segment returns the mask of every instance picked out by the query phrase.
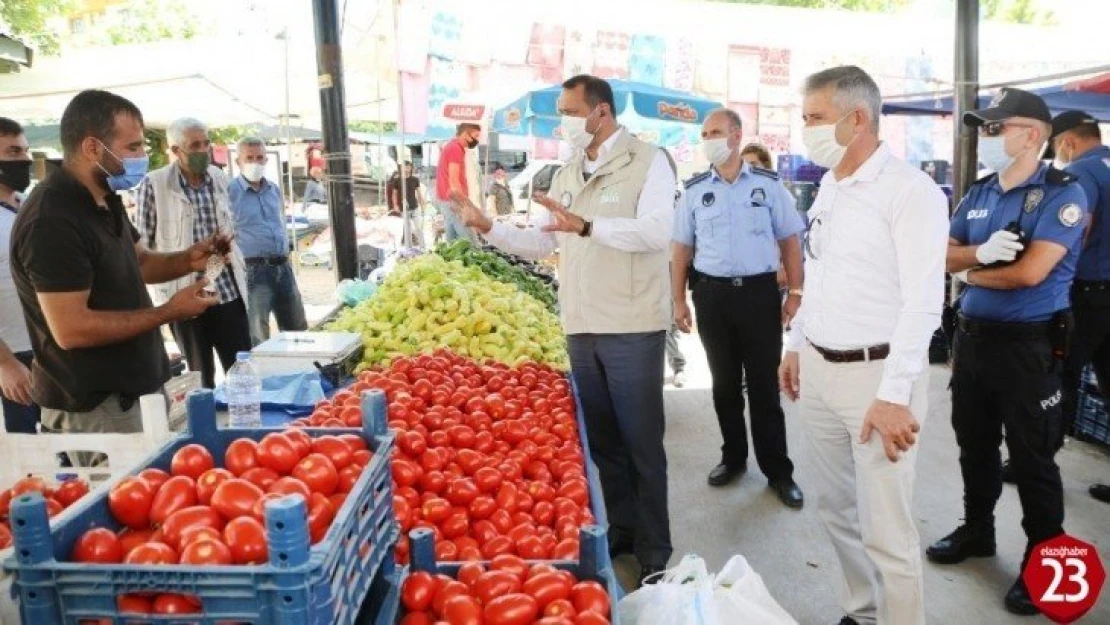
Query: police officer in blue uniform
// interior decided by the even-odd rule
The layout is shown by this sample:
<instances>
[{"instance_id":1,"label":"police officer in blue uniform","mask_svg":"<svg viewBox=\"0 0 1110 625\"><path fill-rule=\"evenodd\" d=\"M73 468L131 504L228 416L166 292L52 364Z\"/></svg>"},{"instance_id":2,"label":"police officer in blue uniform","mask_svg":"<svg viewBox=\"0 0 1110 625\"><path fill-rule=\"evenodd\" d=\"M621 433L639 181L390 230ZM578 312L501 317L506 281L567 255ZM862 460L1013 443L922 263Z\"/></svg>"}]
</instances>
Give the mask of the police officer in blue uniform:
<instances>
[{"instance_id":1,"label":"police officer in blue uniform","mask_svg":"<svg viewBox=\"0 0 1110 625\"><path fill-rule=\"evenodd\" d=\"M952 414L964 484L964 525L925 550L930 561L946 564L995 555L994 507L1002 489L999 446L1004 435L1023 511L1022 525L1027 537L1025 559L1035 545L1063 533L1064 508L1060 471L1054 459L1063 423L1061 377L1071 323L1069 295L1081 247L1086 198L1075 176L1043 164L1039 159L1051 132L1051 117L1045 102L1036 94L1005 87L987 109L965 113L963 123L979 128L979 160L996 173L973 183L952 219L947 265L955 277L968 285L960 300L951 380ZM1037 613L1020 575L1005 596L1005 607L1016 615Z\"/></svg>"},{"instance_id":2,"label":"police officer in blue uniform","mask_svg":"<svg viewBox=\"0 0 1110 625\"><path fill-rule=\"evenodd\" d=\"M1110 390L1110 225L1107 221L1107 214L1110 210L1110 147L1103 145L1097 118L1081 111L1066 111L1053 119L1053 133L1045 157L1066 164L1065 171L1077 177L1087 199L1090 216L1086 224L1087 231L1072 290L1072 308L1075 326L1068 356L1065 363L1063 397L1064 432L1068 431L1076 416L1081 371L1088 364L1092 365L1104 393Z\"/></svg>"},{"instance_id":3,"label":"police officer in blue uniform","mask_svg":"<svg viewBox=\"0 0 1110 625\"><path fill-rule=\"evenodd\" d=\"M802 273L799 233L805 228L792 196L771 171L750 166L738 155L743 132L738 114L722 108L710 114L702 126L705 154L714 167L687 182L683 200L676 211L673 239L672 284L676 323L681 331L690 332L692 319L686 293L687 282L691 286L700 334L713 378L713 401L724 440L721 462L709 474L708 483L717 487L728 483L745 471L748 453L742 382L746 378L751 418L752 439L758 464L779 498L789 507L801 508L804 496L793 480L793 464L788 456L784 418L777 381L777 368L781 358L783 324L788 324L800 305ZM788 277L789 294L783 305L776 278L781 259Z\"/></svg>"}]
</instances>

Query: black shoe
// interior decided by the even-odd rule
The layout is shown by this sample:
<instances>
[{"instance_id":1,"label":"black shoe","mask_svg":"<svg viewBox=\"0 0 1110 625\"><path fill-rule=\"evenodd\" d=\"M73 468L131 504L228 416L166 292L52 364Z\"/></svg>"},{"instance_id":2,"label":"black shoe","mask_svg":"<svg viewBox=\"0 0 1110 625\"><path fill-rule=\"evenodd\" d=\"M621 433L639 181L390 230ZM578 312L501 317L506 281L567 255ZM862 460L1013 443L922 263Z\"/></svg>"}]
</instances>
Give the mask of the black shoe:
<instances>
[{"instance_id":1,"label":"black shoe","mask_svg":"<svg viewBox=\"0 0 1110 625\"><path fill-rule=\"evenodd\" d=\"M838 625L860 625L857 621L849 616L845 616L839 621Z\"/></svg>"},{"instance_id":2,"label":"black shoe","mask_svg":"<svg viewBox=\"0 0 1110 625\"><path fill-rule=\"evenodd\" d=\"M611 559L615 559L619 556L634 553L634 540L630 537L617 533L610 533L608 536L608 546Z\"/></svg>"},{"instance_id":3,"label":"black shoe","mask_svg":"<svg viewBox=\"0 0 1110 625\"><path fill-rule=\"evenodd\" d=\"M666 566L652 566L642 566L639 578L638 577L637 587L654 584L658 582L662 579L662 576L657 574L666 570Z\"/></svg>"},{"instance_id":4,"label":"black shoe","mask_svg":"<svg viewBox=\"0 0 1110 625\"><path fill-rule=\"evenodd\" d=\"M792 479L788 478L786 479L773 481L768 484L775 492L784 505L793 509L802 509L804 502L804 496L800 489Z\"/></svg>"},{"instance_id":5,"label":"black shoe","mask_svg":"<svg viewBox=\"0 0 1110 625\"><path fill-rule=\"evenodd\" d=\"M732 466L726 463L722 462L711 470L707 481L710 486L723 486L728 484L744 473L746 469L745 465Z\"/></svg>"},{"instance_id":6,"label":"black shoe","mask_svg":"<svg viewBox=\"0 0 1110 625\"><path fill-rule=\"evenodd\" d=\"M1029 616L1039 614L1039 609L1035 606L1021 577L1019 577L1011 587L1007 593L1004 601L1006 609L1013 614Z\"/></svg>"},{"instance_id":7,"label":"black shoe","mask_svg":"<svg viewBox=\"0 0 1110 625\"><path fill-rule=\"evenodd\" d=\"M942 564L955 564L963 561L970 557L987 557L994 556L996 552L995 532L993 527L975 526L965 524L956 529L953 533L941 539L926 549L926 555L931 562Z\"/></svg>"},{"instance_id":8,"label":"black shoe","mask_svg":"<svg viewBox=\"0 0 1110 625\"><path fill-rule=\"evenodd\" d=\"M1002 463L1000 472L1002 481L1009 484L1015 484L1016 482L1013 469L1010 460L1007 460Z\"/></svg>"},{"instance_id":9,"label":"black shoe","mask_svg":"<svg viewBox=\"0 0 1110 625\"><path fill-rule=\"evenodd\" d=\"M1110 503L1110 485L1102 484L1094 484L1089 489L1090 495L1095 499L1105 503Z\"/></svg>"}]
</instances>

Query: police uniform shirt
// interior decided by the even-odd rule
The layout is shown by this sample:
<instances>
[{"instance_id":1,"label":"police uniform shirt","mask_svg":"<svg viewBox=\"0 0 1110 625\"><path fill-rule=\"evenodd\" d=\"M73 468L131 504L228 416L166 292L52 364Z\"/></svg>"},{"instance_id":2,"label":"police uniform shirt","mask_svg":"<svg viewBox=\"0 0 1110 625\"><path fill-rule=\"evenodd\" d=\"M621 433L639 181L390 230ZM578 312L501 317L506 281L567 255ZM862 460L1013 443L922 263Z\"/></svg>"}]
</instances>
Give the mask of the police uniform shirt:
<instances>
[{"instance_id":1,"label":"police uniform shirt","mask_svg":"<svg viewBox=\"0 0 1110 625\"><path fill-rule=\"evenodd\" d=\"M694 248L694 268L704 274L717 277L744 277L776 271L780 265L780 250L777 242L804 231L805 225L795 206L795 198L779 181L776 173L744 163L735 181L730 183L721 177L714 167L687 182L684 195L675 213L673 241Z\"/></svg>"},{"instance_id":2,"label":"police uniform shirt","mask_svg":"<svg viewBox=\"0 0 1110 625\"><path fill-rule=\"evenodd\" d=\"M1002 190L995 174L972 185L950 223L950 237L963 245L977 245L985 243L994 232L1004 229L1013 222L1018 222L1027 249L1031 241L1049 241L1063 246L1069 250L1041 283L1033 287L1008 290L969 286L962 296L960 307L963 314L973 319L1002 322L1046 322L1055 312L1070 307L1069 293L1079 254L1087 202L1082 189L1071 176L1042 164L1035 174L1023 183L1007 191Z\"/></svg>"},{"instance_id":3,"label":"police uniform shirt","mask_svg":"<svg viewBox=\"0 0 1110 625\"><path fill-rule=\"evenodd\" d=\"M1110 208L1110 146L1100 146L1081 155L1065 168L1066 172L1075 175L1087 198L1087 208L1090 215L1091 224L1084 248L1079 257L1076 279L1088 281L1110 281L1110 224L1107 220L1107 212Z\"/></svg>"}]
</instances>

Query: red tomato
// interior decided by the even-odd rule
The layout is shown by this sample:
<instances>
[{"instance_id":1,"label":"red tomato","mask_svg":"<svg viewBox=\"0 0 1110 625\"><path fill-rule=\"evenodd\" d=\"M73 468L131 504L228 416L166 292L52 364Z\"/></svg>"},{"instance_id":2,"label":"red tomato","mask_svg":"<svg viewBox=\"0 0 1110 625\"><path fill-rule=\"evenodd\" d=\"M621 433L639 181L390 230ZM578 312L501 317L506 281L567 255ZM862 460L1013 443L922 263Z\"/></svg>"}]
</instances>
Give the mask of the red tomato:
<instances>
[{"instance_id":1,"label":"red tomato","mask_svg":"<svg viewBox=\"0 0 1110 625\"><path fill-rule=\"evenodd\" d=\"M553 523L555 519L555 509L552 503L548 501L537 501L534 505L531 513L537 524L550 527Z\"/></svg>"},{"instance_id":2,"label":"red tomato","mask_svg":"<svg viewBox=\"0 0 1110 625\"><path fill-rule=\"evenodd\" d=\"M480 493L480 492L474 481L468 478L457 479L450 483L444 497L454 505L464 507L470 504Z\"/></svg>"},{"instance_id":3,"label":"red tomato","mask_svg":"<svg viewBox=\"0 0 1110 625\"><path fill-rule=\"evenodd\" d=\"M423 504L421 508L422 518L430 522L437 524L443 521L451 514L452 510L450 503L443 499L439 498L431 498Z\"/></svg>"},{"instance_id":4,"label":"red tomato","mask_svg":"<svg viewBox=\"0 0 1110 625\"><path fill-rule=\"evenodd\" d=\"M437 470L425 471L421 478L420 483L421 490L426 493L441 493L446 485L446 478L442 472Z\"/></svg>"},{"instance_id":5,"label":"red tomato","mask_svg":"<svg viewBox=\"0 0 1110 625\"><path fill-rule=\"evenodd\" d=\"M227 545L217 540L203 539L192 543L186 546L181 553L180 563L185 564L203 566L214 565L212 566L231 565L233 561L232 555Z\"/></svg>"},{"instance_id":6,"label":"red tomato","mask_svg":"<svg viewBox=\"0 0 1110 625\"><path fill-rule=\"evenodd\" d=\"M579 555L579 541L572 538L566 538L559 542L552 550L550 556L554 560L576 560Z\"/></svg>"},{"instance_id":7,"label":"red tomato","mask_svg":"<svg viewBox=\"0 0 1110 625\"><path fill-rule=\"evenodd\" d=\"M586 506L588 502L588 488L584 480L571 480L560 485L558 491L558 495L569 499L580 506Z\"/></svg>"},{"instance_id":8,"label":"red tomato","mask_svg":"<svg viewBox=\"0 0 1110 625\"><path fill-rule=\"evenodd\" d=\"M312 450L312 440L310 436L302 430L293 429L283 432L289 441L293 444L298 460L308 455ZM341 423L338 427L343 427Z\"/></svg>"},{"instance_id":9,"label":"red tomato","mask_svg":"<svg viewBox=\"0 0 1110 625\"><path fill-rule=\"evenodd\" d=\"M532 560L543 560L548 559L550 550L544 547L543 542L536 535L530 535L516 542L517 552L521 557Z\"/></svg>"},{"instance_id":10,"label":"red tomato","mask_svg":"<svg viewBox=\"0 0 1110 625\"><path fill-rule=\"evenodd\" d=\"M128 527L135 529L149 528L151 508L154 497L154 492L149 484L145 479L138 477L125 477L113 486L108 496L109 508L116 520Z\"/></svg>"},{"instance_id":11,"label":"red tomato","mask_svg":"<svg viewBox=\"0 0 1110 625\"><path fill-rule=\"evenodd\" d=\"M497 570L490 570L479 576L473 583L473 593L481 600L483 604L487 604L495 598L504 595L517 592L521 589L522 584L519 578L509 571Z\"/></svg>"},{"instance_id":12,"label":"red tomato","mask_svg":"<svg viewBox=\"0 0 1110 625\"><path fill-rule=\"evenodd\" d=\"M555 617L564 617L573 618L577 612L569 600L564 599L552 601L543 610L543 615Z\"/></svg>"},{"instance_id":13,"label":"red tomato","mask_svg":"<svg viewBox=\"0 0 1110 625\"><path fill-rule=\"evenodd\" d=\"M474 474L474 481L478 489L483 493L491 494L497 492L501 485L502 481L501 473L495 469L487 466L477 469Z\"/></svg>"},{"instance_id":14,"label":"red tomato","mask_svg":"<svg viewBox=\"0 0 1110 625\"><path fill-rule=\"evenodd\" d=\"M280 499L289 495L280 493L268 492L258 499L252 508L251 515L253 518L263 524L265 523L265 506L267 502ZM307 496L305 499L307 506Z\"/></svg>"},{"instance_id":15,"label":"red tomato","mask_svg":"<svg viewBox=\"0 0 1110 625\"><path fill-rule=\"evenodd\" d=\"M368 447L366 442L361 435L354 434L343 434L338 436L338 438L348 444L351 449L352 453L356 453L360 451L368 451Z\"/></svg>"},{"instance_id":16,"label":"red tomato","mask_svg":"<svg viewBox=\"0 0 1110 625\"><path fill-rule=\"evenodd\" d=\"M422 469L415 464L407 460L400 458L392 460L391 467L392 476L395 483L401 487L412 486L418 483L422 473Z\"/></svg>"},{"instance_id":17,"label":"red tomato","mask_svg":"<svg viewBox=\"0 0 1110 625\"><path fill-rule=\"evenodd\" d=\"M153 602L152 598L139 594L129 594L127 595L122 595L117 598L117 608L119 612L127 614L136 614L145 615L150 614L153 610Z\"/></svg>"},{"instance_id":18,"label":"red tomato","mask_svg":"<svg viewBox=\"0 0 1110 625\"><path fill-rule=\"evenodd\" d=\"M89 485L84 479L71 479L63 482L56 490L53 498L64 507L69 507L82 497L89 492Z\"/></svg>"},{"instance_id":19,"label":"red tomato","mask_svg":"<svg viewBox=\"0 0 1110 625\"><path fill-rule=\"evenodd\" d=\"M199 526L208 527L221 531L225 525L217 512L209 506L191 506L176 511L164 522L161 528L166 544L179 551L181 547L181 536L186 529Z\"/></svg>"},{"instance_id":20,"label":"red tomato","mask_svg":"<svg viewBox=\"0 0 1110 625\"><path fill-rule=\"evenodd\" d=\"M339 475L335 466L327 456L317 453L312 453L301 460L293 470L292 476L302 481L314 492L329 496L337 491L339 484Z\"/></svg>"},{"instance_id":21,"label":"red tomato","mask_svg":"<svg viewBox=\"0 0 1110 625\"><path fill-rule=\"evenodd\" d=\"M321 493L315 492L311 495L308 510L308 522L310 533L311 543L315 544L321 541L325 536L335 517L335 510L328 498Z\"/></svg>"},{"instance_id":22,"label":"red tomato","mask_svg":"<svg viewBox=\"0 0 1110 625\"><path fill-rule=\"evenodd\" d=\"M28 476L17 481L11 488L11 497L16 498L27 493L36 492L42 493L45 497L49 489L44 479L37 477Z\"/></svg>"},{"instance_id":23,"label":"red tomato","mask_svg":"<svg viewBox=\"0 0 1110 625\"><path fill-rule=\"evenodd\" d=\"M412 515L412 509L407 500L403 497L399 495L393 495L393 503L396 517L401 530L402 534L406 534L412 527L413 520Z\"/></svg>"},{"instance_id":24,"label":"red tomato","mask_svg":"<svg viewBox=\"0 0 1110 625\"><path fill-rule=\"evenodd\" d=\"M299 479L292 477L283 477L274 482L267 491L269 493L277 493L283 495L299 494L304 498L307 504L311 494L311 491L307 485Z\"/></svg>"},{"instance_id":25,"label":"red tomato","mask_svg":"<svg viewBox=\"0 0 1110 625\"><path fill-rule=\"evenodd\" d=\"M472 519L479 520L486 519L496 511L497 507L495 500L489 496L483 495L477 497L469 504L468 508L469 514Z\"/></svg>"},{"instance_id":26,"label":"red tomato","mask_svg":"<svg viewBox=\"0 0 1110 625\"><path fill-rule=\"evenodd\" d=\"M174 549L165 543L157 542L149 542L138 546L128 553L124 559L124 564L140 564L161 565L178 564L178 554Z\"/></svg>"},{"instance_id":27,"label":"red tomato","mask_svg":"<svg viewBox=\"0 0 1110 625\"><path fill-rule=\"evenodd\" d=\"M348 497L348 493L337 493L327 498L335 510L337 515L346 501Z\"/></svg>"},{"instance_id":28,"label":"red tomato","mask_svg":"<svg viewBox=\"0 0 1110 625\"><path fill-rule=\"evenodd\" d=\"M46 498L45 501L47 513L49 518L52 518L64 510L64 506L56 500L52 498Z\"/></svg>"},{"instance_id":29,"label":"red tomato","mask_svg":"<svg viewBox=\"0 0 1110 625\"><path fill-rule=\"evenodd\" d=\"M188 444L179 449L173 456L171 463L171 474L175 476L187 476L196 481L206 471L215 467L215 463L211 455L206 448L197 444Z\"/></svg>"},{"instance_id":30,"label":"red tomato","mask_svg":"<svg viewBox=\"0 0 1110 625\"><path fill-rule=\"evenodd\" d=\"M486 572L484 565L477 563L467 563L460 566L457 575L458 581L462 582L473 589L474 585L479 577Z\"/></svg>"},{"instance_id":31,"label":"red tomato","mask_svg":"<svg viewBox=\"0 0 1110 625\"><path fill-rule=\"evenodd\" d=\"M198 502L195 484L192 478L184 475L177 475L166 482L156 494L150 508L150 522L155 525L161 525L176 511L196 505Z\"/></svg>"},{"instance_id":32,"label":"red tomato","mask_svg":"<svg viewBox=\"0 0 1110 625\"><path fill-rule=\"evenodd\" d=\"M517 506L518 490L514 483L508 482L504 482L501 486L497 493L496 500L498 509L510 513L514 512Z\"/></svg>"},{"instance_id":33,"label":"red tomato","mask_svg":"<svg viewBox=\"0 0 1110 625\"><path fill-rule=\"evenodd\" d=\"M179 541L182 548L201 540L214 540L218 542L223 542L222 534L220 531L208 526L199 525L187 528L181 532Z\"/></svg>"},{"instance_id":34,"label":"red tomato","mask_svg":"<svg viewBox=\"0 0 1110 625\"><path fill-rule=\"evenodd\" d=\"M609 625L610 623L609 619L591 610L579 613L575 618L574 625Z\"/></svg>"},{"instance_id":35,"label":"red tomato","mask_svg":"<svg viewBox=\"0 0 1110 625\"><path fill-rule=\"evenodd\" d=\"M424 437L420 433L413 431L402 432L397 435L397 445L400 450L407 455L413 458L418 458L422 456L427 449L427 444Z\"/></svg>"},{"instance_id":36,"label":"red tomato","mask_svg":"<svg viewBox=\"0 0 1110 625\"><path fill-rule=\"evenodd\" d=\"M357 465L349 465L338 471L338 479L337 492L343 494L350 493L354 488L362 474L363 468Z\"/></svg>"},{"instance_id":37,"label":"red tomato","mask_svg":"<svg viewBox=\"0 0 1110 625\"><path fill-rule=\"evenodd\" d=\"M373 454L368 450L362 449L354 452L352 463L364 467L368 466L373 458Z\"/></svg>"},{"instance_id":38,"label":"red tomato","mask_svg":"<svg viewBox=\"0 0 1110 625\"><path fill-rule=\"evenodd\" d=\"M523 592L533 597L542 609L546 608L552 602L558 600L565 600L570 597L572 585L559 573L553 571L538 574L528 579L523 586Z\"/></svg>"},{"instance_id":39,"label":"red tomato","mask_svg":"<svg viewBox=\"0 0 1110 625\"><path fill-rule=\"evenodd\" d=\"M608 617L610 609L610 599L605 588L596 581L583 581L574 585L571 590L571 601L578 612L593 611L604 617Z\"/></svg>"},{"instance_id":40,"label":"red tomato","mask_svg":"<svg viewBox=\"0 0 1110 625\"><path fill-rule=\"evenodd\" d=\"M270 469L281 475L288 475L300 460L296 447L286 434L274 432L263 437L257 448L257 457L259 465Z\"/></svg>"},{"instance_id":41,"label":"red tomato","mask_svg":"<svg viewBox=\"0 0 1110 625\"><path fill-rule=\"evenodd\" d=\"M200 602L194 597L177 594L160 594L155 599L153 603L151 612L154 614L198 614L202 612L202 607Z\"/></svg>"},{"instance_id":42,"label":"red tomato","mask_svg":"<svg viewBox=\"0 0 1110 625\"><path fill-rule=\"evenodd\" d=\"M399 625L435 625L435 619L428 612L411 612L407 614L400 620Z\"/></svg>"},{"instance_id":43,"label":"red tomato","mask_svg":"<svg viewBox=\"0 0 1110 625\"><path fill-rule=\"evenodd\" d=\"M6 517L9 513L12 496L10 489L6 490L0 491L0 518Z\"/></svg>"},{"instance_id":44,"label":"red tomato","mask_svg":"<svg viewBox=\"0 0 1110 625\"><path fill-rule=\"evenodd\" d=\"M240 438L231 442L225 452L224 457L224 461L226 469L236 476L243 476L244 473L259 466L257 455L258 444L253 440L245 438Z\"/></svg>"},{"instance_id":45,"label":"red tomato","mask_svg":"<svg viewBox=\"0 0 1110 625\"><path fill-rule=\"evenodd\" d=\"M442 617L451 625L482 625L483 621L481 604L473 597L465 594L452 597L445 602Z\"/></svg>"},{"instance_id":46,"label":"red tomato","mask_svg":"<svg viewBox=\"0 0 1110 625\"><path fill-rule=\"evenodd\" d=\"M256 467L246 471L238 476L249 481L264 491L268 491L271 485L281 477L274 471L264 467Z\"/></svg>"},{"instance_id":47,"label":"red tomato","mask_svg":"<svg viewBox=\"0 0 1110 625\"><path fill-rule=\"evenodd\" d=\"M440 528L444 536L449 539L453 539L461 537L467 534L469 530L469 521L465 511L461 510L453 510L449 516L440 524Z\"/></svg>"},{"instance_id":48,"label":"red tomato","mask_svg":"<svg viewBox=\"0 0 1110 625\"><path fill-rule=\"evenodd\" d=\"M147 529L137 530L128 528L118 534L124 558L136 547L152 540L153 530Z\"/></svg>"},{"instance_id":49,"label":"red tomato","mask_svg":"<svg viewBox=\"0 0 1110 625\"><path fill-rule=\"evenodd\" d=\"M93 528L82 534L75 543L71 553L71 559L76 562L87 563L102 563L109 564L122 562L124 555L122 546L118 537L109 530L104 528Z\"/></svg>"},{"instance_id":50,"label":"red tomato","mask_svg":"<svg viewBox=\"0 0 1110 625\"><path fill-rule=\"evenodd\" d=\"M253 517L239 517L229 522L223 532L223 537L230 551L233 563L243 565L265 563L268 559L268 545L263 524Z\"/></svg>"},{"instance_id":51,"label":"red tomato","mask_svg":"<svg viewBox=\"0 0 1110 625\"><path fill-rule=\"evenodd\" d=\"M438 580L428 572L418 571L408 576L402 586L401 595L402 602L407 610L411 612L419 612L429 610L439 586Z\"/></svg>"},{"instance_id":52,"label":"red tomato","mask_svg":"<svg viewBox=\"0 0 1110 625\"><path fill-rule=\"evenodd\" d=\"M209 505L214 493L220 485L228 480L235 478L235 475L230 471L220 468L215 468L207 471L201 475L196 484L197 498L199 503L203 505Z\"/></svg>"},{"instance_id":53,"label":"red tomato","mask_svg":"<svg viewBox=\"0 0 1110 625\"><path fill-rule=\"evenodd\" d=\"M519 593L515 593L498 597L487 603L484 610L485 624L490 625L531 625L536 619L539 613L539 607L535 599L528 595Z\"/></svg>"},{"instance_id":54,"label":"red tomato","mask_svg":"<svg viewBox=\"0 0 1110 625\"><path fill-rule=\"evenodd\" d=\"M523 558L513 555L504 555L493 558L490 564L490 569L497 571L505 571L510 573L522 581L527 575L529 568Z\"/></svg>"},{"instance_id":55,"label":"red tomato","mask_svg":"<svg viewBox=\"0 0 1110 625\"><path fill-rule=\"evenodd\" d=\"M434 545L434 553L436 561L458 561L459 557L459 550L457 545L453 542L449 540L437 540Z\"/></svg>"},{"instance_id":56,"label":"red tomato","mask_svg":"<svg viewBox=\"0 0 1110 625\"><path fill-rule=\"evenodd\" d=\"M432 602L432 608L434 613L442 618L444 615L445 604L452 598L458 596L469 596L470 592L468 587L460 582L448 579L439 585Z\"/></svg>"},{"instance_id":57,"label":"red tomato","mask_svg":"<svg viewBox=\"0 0 1110 625\"><path fill-rule=\"evenodd\" d=\"M263 491L251 482L238 478L231 478L219 485L211 497L211 505L227 522L236 518L251 515L255 502L262 497Z\"/></svg>"},{"instance_id":58,"label":"red tomato","mask_svg":"<svg viewBox=\"0 0 1110 625\"><path fill-rule=\"evenodd\" d=\"M326 456L333 464L337 470L341 470L352 464L354 451L348 442L336 436L323 436L312 440L311 445L312 452Z\"/></svg>"}]
</instances>

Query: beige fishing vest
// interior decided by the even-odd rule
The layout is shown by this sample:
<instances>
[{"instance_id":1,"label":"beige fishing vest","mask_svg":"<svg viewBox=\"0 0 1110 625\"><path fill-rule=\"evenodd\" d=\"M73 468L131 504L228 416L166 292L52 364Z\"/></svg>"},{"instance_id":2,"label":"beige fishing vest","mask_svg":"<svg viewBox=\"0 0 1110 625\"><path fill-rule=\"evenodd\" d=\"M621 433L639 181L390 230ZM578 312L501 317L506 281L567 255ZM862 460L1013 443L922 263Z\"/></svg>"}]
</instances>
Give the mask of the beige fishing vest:
<instances>
[{"instance_id":1,"label":"beige fishing vest","mask_svg":"<svg viewBox=\"0 0 1110 625\"><path fill-rule=\"evenodd\" d=\"M559 296L562 321L567 334L618 334L663 331L669 326L668 251L629 253L599 243L591 237L564 234L559 236ZM578 155L556 173L548 195L569 206L571 211L588 220L596 218L635 218L640 194L657 148L634 137L626 130L622 130L606 161L586 183L583 178L584 155Z\"/></svg>"}]
</instances>

